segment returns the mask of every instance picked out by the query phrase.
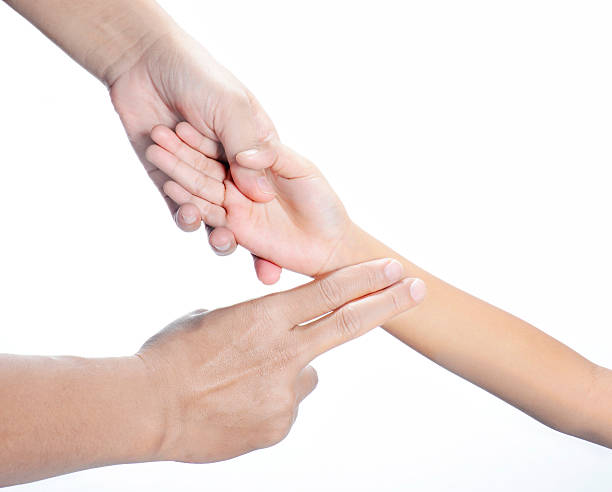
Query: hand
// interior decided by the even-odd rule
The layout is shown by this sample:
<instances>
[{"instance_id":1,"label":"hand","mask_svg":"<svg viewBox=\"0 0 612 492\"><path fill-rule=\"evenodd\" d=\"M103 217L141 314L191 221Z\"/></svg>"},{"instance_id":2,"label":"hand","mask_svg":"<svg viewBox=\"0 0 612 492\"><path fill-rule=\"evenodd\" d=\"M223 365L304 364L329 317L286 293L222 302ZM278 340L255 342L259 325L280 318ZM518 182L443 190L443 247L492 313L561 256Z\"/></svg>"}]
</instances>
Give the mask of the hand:
<instances>
[{"instance_id":1,"label":"hand","mask_svg":"<svg viewBox=\"0 0 612 492\"><path fill-rule=\"evenodd\" d=\"M260 189L263 173L237 166L234 156L243 150L258 148L264 150L278 139L272 123L250 92L225 69L216 62L205 49L182 32L172 30L149 47L136 62L108 80L112 102L121 119L131 143L154 183L163 194L162 186L169 179L165 174L149 164L144 156L146 147L151 143L149 135L154 125L163 124L173 127L180 121L187 121L213 141L221 143L224 150L223 158L229 161L234 181L239 184L244 193L255 201L266 201L273 198ZM198 209L188 204L181 207L163 195L179 227L186 231L193 231L199 228L202 220ZM236 243L233 234L228 229L220 229L209 237L212 248L219 254L229 254L235 249ZM259 260L258 266L279 275L280 268Z\"/></svg>"},{"instance_id":2,"label":"hand","mask_svg":"<svg viewBox=\"0 0 612 492\"><path fill-rule=\"evenodd\" d=\"M273 445L284 438L295 420L299 404L317 385L317 374L309 364L318 355L362 334L393 316L416 305L411 293L423 282L409 279L398 281L402 276L402 266L396 261L384 259L348 267L301 287L212 312L197 311L176 321L148 341L138 354L147 367L152 389L158 397L163 434L157 441L161 443L158 454L147 459L195 462L210 462L228 459L256 449ZM303 323L329 313L315 322Z\"/></svg>"},{"instance_id":3,"label":"hand","mask_svg":"<svg viewBox=\"0 0 612 492\"><path fill-rule=\"evenodd\" d=\"M270 160L273 164L266 170L268 182L272 184L271 194L272 200L262 203L249 199L226 173L225 168L219 161L224 154L220 144L203 135L192 126L184 122L177 125L176 133L164 126L155 127L150 136L155 143L146 150L146 158L171 180L164 183L163 188L168 197L181 206L194 205L207 223L215 227L229 228L234 234L237 241L255 255L282 267L314 277L348 264L339 259L344 241L354 227L342 204L321 173L314 165L279 142L262 158L261 152L244 152L237 156L238 163L244 167L263 169ZM266 283L273 283L278 277L262 268L258 268L259 278Z\"/></svg>"}]
</instances>

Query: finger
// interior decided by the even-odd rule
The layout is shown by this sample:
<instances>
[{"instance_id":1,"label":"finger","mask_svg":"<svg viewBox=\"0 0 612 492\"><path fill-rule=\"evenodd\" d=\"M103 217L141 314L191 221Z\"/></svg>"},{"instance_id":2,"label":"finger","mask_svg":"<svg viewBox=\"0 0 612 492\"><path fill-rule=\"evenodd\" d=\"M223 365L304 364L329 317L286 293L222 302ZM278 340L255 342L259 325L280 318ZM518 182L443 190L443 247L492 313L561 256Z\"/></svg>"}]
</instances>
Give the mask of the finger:
<instances>
[{"instance_id":1,"label":"finger","mask_svg":"<svg viewBox=\"0 0 612 492\"><path fill-rule=\"evenodd\" d=\"M297 377L296 386L296 401L298 404L304 400L316 387L318 383L318 375L315 369L310 365L308 365L300 371Z\"/></svg>"},{"instance_id":2,"label":"finger","mask_svg":"<svg viewBox=\"0 0 612 492\"><path fill-rule=\"evenodd\" d=\"M208 202L208 201L193 195L176 182L171 181L167 181L163 186L164 193L180 206L190 204L196 207L198 211L198 216L207 224L214 227L220 227L225 225L226 221L226 213L224 208L218 205ZM193 209L188 210L193 211Z\"/></svg>"},{"instance_id":3,"label":"finger","mask_svg":"<svg viewBox=\"0 0 612 492\"><path fill-rule=\"evenodd\" d=\"M272 200L275 194L273 188L261 170L255 170L237 165L236 156L241 152L256 153L269 163L262 168L270 167L273 163L276 155L275 146L278 141L278 136L271 121L252 94L245 89L232 92L232 96L226 95L217 110L214 132L218 135L225 150L233 179L240 191L253 201L264 202Z\"/></svg>"},{"instance_id":4,"label":"finger","mask_svg":"<svg viewBox=\"0 0 612 492\"><path fill-rule=\"evenodd\" d=\"M277 143L274 147L263 152L252 150L239 153L236 157L236 161L240 166L256 170L262 170L268 168L276 175L283 178L290 179L304 178L316 174L320 174L319 169L307 159L281 143Z\"/></svg>"},{"instance_id":5,"label":"finger","mask_svg":"<svg viewBox=\"0 0 612 492\"><path fill-rule=\"evenodd\" d=\"M253 254L254 265L257 277L263 284L267 285L271 285L275 283L279 280L282 271L281 267L267 260L261 258Z\"/></svg>"},{"instance_id":6,"label":"finger","mask_svg":"<svg viewBox=\"0 0 612 492\"><path fill-rule=\"evenodd\" d=\"M296 327L297 332L306 339L305 344L309 349L310 355L309 360L341 344L358 337L402 312L412 308L419 304L425 296L426 290L424 282L419 279L405 279L383 290L352 302L342 307L329 315L306 326Z\"/></svg>"},{"instance_id":7,"label":"finger","mask_svg":"<svg viewBox=\"0 0 612 492\"><path fill-rule=\"evenodd\" d=\"M186 203L178 208L174 215L175 222L180 229L186 232L192 232L199 229L202 220L198 208L194 205L190 203Z\"/></svg>"},{"instance_id":8,"label":"finger","mask_svg":"<svg viewBox=\"0 0 612 492\"><path fill-rule=\"evenodd\" d=\"M155 144L148 147L145 155L147 159L170 178L175 181L192 194L217 205L222 205L225 194L225 187L223 183L200 172L178 158L174 155L158 145Z\"/></svg>"},{"instance_id":9,"label":"finger","mask_svg":"<svg viewBox=\"0 0 612 492\"><path fill-rule=\"evenodd\" d=\"M278 302L273 294L271 301L279 306L288 321L295 325L309 321L336 309L353 300L380 290L400 280L403 273L402 265L396 260L388 259L381 259L343 268L303 286L275 295L282 297L282 301Z\"/></svg>"},{"instance_id":10,"label":"finger","mask_svg":"<svg viewBox=\"0 0 612 492\"><path fill-rule=\"evenodd\" d=\"M220 143L209 138L202 134L188 122L180 122L176 127L175 131L179 138L193 149L206 156L217 161L225 161L226 159L225 153L223 147Z\"/></svg>"},{"instance_id":11,"label":"finger","mask_svg":"<svg viewBox=\"0 0 612 492\"><path fill-rule=\"evenodd\" d=\"M223 256L230 255L236 250L237 246L236 240L232 231L224 227L218 227L211 231L209 235L209 243L216 255Z\"/></svg>"},{"instance_id":12,"label":"finger","mask_svg":"<svg viewBox=\"0 0 612 492\"><path fill-rule=\"evenodd\" d=\"M198 171L222 183L226 176L226 170L224 165L205 154L191 147L178 137L176 133L167 127L162 125L157 125L151 132L151 137L154 142L172 154ZM202 139L211 140L206 137L202 136Z\"/></svg>"}]
</instances>

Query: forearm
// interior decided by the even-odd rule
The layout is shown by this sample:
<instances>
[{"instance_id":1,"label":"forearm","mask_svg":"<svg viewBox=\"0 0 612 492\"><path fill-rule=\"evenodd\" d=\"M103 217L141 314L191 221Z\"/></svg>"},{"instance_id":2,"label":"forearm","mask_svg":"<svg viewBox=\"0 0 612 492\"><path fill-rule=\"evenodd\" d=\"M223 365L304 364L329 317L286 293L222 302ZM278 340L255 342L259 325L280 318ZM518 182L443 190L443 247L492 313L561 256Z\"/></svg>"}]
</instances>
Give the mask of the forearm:
<instances>
[{"instance_id":1,"label":"forearm","mask_svg":"<svg viewBox=\"0 0 612 492\"><path fill-rule=\"evenodd\" d=\"M85 359L70 357L45 357L0 355L0 486L31 481L88 468L120 463L143 461L154 457L159 441L159 418L155 415L152 394L146 391L148 384L144 367L140 359L133 357L101 359Z\"/></svg>"},{"instance_id":2,"label":"forearm","mask_svg":"<svg viewBox=\"0 0 612 492\"><path fill-rule=\"evenodd\" d=\"M13 8L32 23L81 65L110 87L118 76L137 61L143 53L160 39L178 29L170 17L153 0L4 0Z\"/></svg>"},{"instance_id":3,"label":"forearm","mask_svg":"<svg viewBox=\"0 0 612 492\"><path fill-rule=\"evenodd\" d=\"M420 306L387 322L383 327L390 333L435 362L501 398L544 423L560 431L612 447L612 377L610 371L595 365L566 346L531 325L444 282L418 267L358 229L347 241L346 251L356 251L350 261L362 261L370 258L393 257L403 262L407 276L422 278L427 284L427 296Z\"/></svg>"}]
</instances>

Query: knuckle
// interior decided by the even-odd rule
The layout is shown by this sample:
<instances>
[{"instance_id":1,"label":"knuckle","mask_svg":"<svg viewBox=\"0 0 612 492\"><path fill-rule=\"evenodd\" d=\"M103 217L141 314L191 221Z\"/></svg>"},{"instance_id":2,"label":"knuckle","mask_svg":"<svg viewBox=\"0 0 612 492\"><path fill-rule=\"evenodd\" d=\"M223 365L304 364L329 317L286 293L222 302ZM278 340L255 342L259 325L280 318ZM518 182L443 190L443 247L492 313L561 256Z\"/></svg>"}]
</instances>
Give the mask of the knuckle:
<instances>
[{"instance_id":1,"label":"knuckle","mask_svg":"<svg viewBox=\"0 0 612 492\"><path fill-rule=\"evenodd\" d=\"M289 415L289 416L293 414L293 410L296 400L296 396L295 392L291 390L287 390L279 399L279 408L281 412L281 419L283 419Z\"/></svg>"},{"instance_id":2,"label":"knuckle","mask_svg":"<svg viewBox=\"0 0 612 492\"><path fill-rule=\"evenodd\" d=\"M319 374L315 368L313 367L311 372L312 376L312 387L313 389L316 388L319 383Z\"/></svg>"},{"instance_id":3,"label":"knuckle","mask_svg":"<svg viewBox=\"0 0 612 492\"><path fill-rule=\"evenodd\" d=\"M396 312L402 311L406 306L408 301L408 297L404 290L400 289L389 289L388 294L389 298L392 309Z\"/></svg>"},{"instance_id":4,"label":"knuckle","mask_svg":"<svg viewBox=\"0 0 612 492\"><path fill-rule=\"evenodd\" d=\"M331 277L327 277L317 281L318 290L318 294L325 306L330 311L341 304L341 289L338 283Z\"/></svg>"},{"instance_id":5,"label":"knuckle","mask_svg":"<svg viewBox=\"0 0 612 492\"><path fill-rule=\"evenodd\" d=\"M317 371L313 368L311 366L310 376L311 380L310 382L313 389L318 385L319 379Z\"/></svg>"},{"instance_id":6,"label":"knuckle","mask_svg":"<svg viewBox=\"0 0 612 492\"><path fill-rule=\"evenodd\" d=\"M270 408L271 415L266 420L270 423L265 432L264 443L265 446L271 446L283 440L288 434L293 424L295 412L296 398L293 392L288 390L278 394L273 400L273 403Z\"/></svg>"},{"instance_id":7,"label":"knuckle","mask_svg":"<svg viewBox=\"0 0 612 492\"><path fill-rule=\"evenodd\" d=\"M360 278L363 278L364 285L368 292L374 292L380 289L381 278L380 269L368 268L365 274Z\"/></svg>"},{"instance_id":8,"label":"knuckle","mask_svg":"<svg viewBox=\"0 0 612 492\"><path fill-rule=\"evenodd\" d=\"M224 88L224 96L223 100L229 103L232 107L237 108L249 108L251 105L252 98L249 94L247 89L240 85L233 85L233 84Z\"/></svg>"},{"instance_id":9,"label":"knuckle","mask_svg":"<svg viewBox=\"0 0 612 492\"><path fill-rule=\"evenodd\" d=\"M202 175L198 175L195 180L194 183L194 188L195 192L199 195L202 195L206 193L207 187L207 180L206 176Z\"/></svg>"},{"instance_id":10,"label":"knuckle","mask_svg":"<svg viewBox=\"0 0 612 492\"><path fill-rule=\"evenodd\" d=\"M203 202L199 203L199 209L200 213L204 219L207 219L207 217L211 212L211 205L207 202Z\"/></svg>"},{"instance_id":11,"label":"knuckle","mask_svg":"<svg viewBox=\"0 0 612 492\"><path fill-rule=\"evenodd\" d=\"M157 145L155 144L151 144L146 148L145 153L145 157L147 161L152 162L155 160L155 155L157 147Z\"/></svg>"},{"instance_id":12,"label":"knuckle","mask_svg":"<svg viewBox=\"0 0 612 492\"><path fill-rule=\"evenodd\" d=\"M198 153L195 158L194 161L194 167L202 172L207 172L210 166L208 159L204 156L202 154Z\"/></svg>"},{"instance_id":13,"label":"knuckle","mask_svg":"<svg viewBox=\"0 0 612 492\"><path fill-rule=\"evenodd\" d=\"M287 425L286 423L281 421L277 423L278 424L268 431L265 441L264 447L269 447L274 445L278 443L284 439L288 435L291 425Z\"/></svg>"},{"instance_id":14,"label":"knuckle","mask_svg":"<svg viewBox=\"0 0 612 492\"><path fill-rule=\"evenodd\" d=\"M348 305L337 311L336 322L337 328L340 338L351 338L359 333L361 326L360 319L358 314L353 306Z\"/></svg>"}]
</instances>

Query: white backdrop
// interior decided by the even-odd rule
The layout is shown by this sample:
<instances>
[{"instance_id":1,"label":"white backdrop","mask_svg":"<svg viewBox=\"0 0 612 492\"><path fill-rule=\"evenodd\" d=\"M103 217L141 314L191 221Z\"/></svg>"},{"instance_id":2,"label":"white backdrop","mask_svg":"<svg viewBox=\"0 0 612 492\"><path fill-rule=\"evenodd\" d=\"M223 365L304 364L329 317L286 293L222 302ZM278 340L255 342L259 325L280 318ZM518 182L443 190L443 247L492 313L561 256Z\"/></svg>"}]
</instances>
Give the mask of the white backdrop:
<instances>
[{"instance_id":1,"label":"white backdrop","mask_svg":"<svg viewBox=\"0 0 612 492\"><path fill-rule=\"evenodd\" d=\"M610 180L612 120L611 7L607 1L371 1L167 1L161 4L256 94L275 122L285 141L320 165L356 222L415 262L460 287L526 319L600 364L612 366ZM0 200L2 226L0 348L3 352L103 356L132 354L144 340L174 318L198 307L215 308L302 283L303 277L285 272L279 287L267 288L255 281L249 255L242 251L229 258L216 258L208 249L203 231L190 235L178 231L133 154L103 87L6 6L0 7L2 117L0 123L3 175ZM433 364L379 329L316 360L320 386L303 404L293 432L280 445L223 463L208 465L161 463L101 468L22 486L21 491L141 490L222 491L455 491L609 491L612 487L612 454L606 449L552 431L476 387Z\"/></svg>"}]
</instances>

